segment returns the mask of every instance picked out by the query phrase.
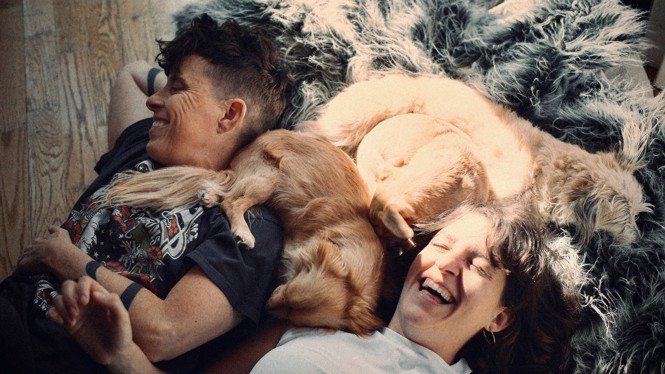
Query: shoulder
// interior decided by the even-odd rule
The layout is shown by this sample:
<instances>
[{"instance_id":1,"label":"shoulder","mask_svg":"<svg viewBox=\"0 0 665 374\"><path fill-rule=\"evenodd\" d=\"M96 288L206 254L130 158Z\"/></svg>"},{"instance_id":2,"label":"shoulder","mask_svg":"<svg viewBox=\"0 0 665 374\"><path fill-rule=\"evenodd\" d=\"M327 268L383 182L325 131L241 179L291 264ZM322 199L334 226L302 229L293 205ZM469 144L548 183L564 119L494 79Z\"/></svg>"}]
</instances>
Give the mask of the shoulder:
<instances>
[{"instance_id":1,"label":"shoulder","mask_svg":"<svg viewBox=\"0 0 665 374\"><path fill-rule=\"evenodd\" d=\"M104 170L119 164L124 164L127 162L133 161L140 157L145 158L147 155L145 148L149 140L148 132L152 124L152 119L144 119L133 124L124 130L115 143L114 147L102 156L95 167L95 169L100 175Z\"/></svg>"}]
</instances>

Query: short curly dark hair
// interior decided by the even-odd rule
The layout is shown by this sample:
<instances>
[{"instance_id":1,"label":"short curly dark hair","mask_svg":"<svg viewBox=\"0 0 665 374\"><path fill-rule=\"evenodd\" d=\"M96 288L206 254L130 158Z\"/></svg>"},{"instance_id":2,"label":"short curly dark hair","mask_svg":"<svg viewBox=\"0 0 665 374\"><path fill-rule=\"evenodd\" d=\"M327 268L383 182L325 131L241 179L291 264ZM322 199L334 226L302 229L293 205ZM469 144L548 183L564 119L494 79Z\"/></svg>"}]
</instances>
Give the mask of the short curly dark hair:
<instances>
[{"instance_id":1,"label":"short curly dark hair","mask_svg":"<svg viewBox=\"0 0 665 374\"><path fill-rule=\"evenodd\" d=\"M243 26L233 19L229 19L220 24L205 13L192 20L191 24L178 30L173 40L168 41L158 40L160 52L155 59L168 76L171 71L177 70L185 57L198 54L214 66L210 74L214 81L227 98L236 97L243 99L247 103L246 130L241 143L247 143L260 134L277 126L289 99L290 85L287 71L281 63L279 50L265 32L259 28Z\"/></svg>"}]
</instances>

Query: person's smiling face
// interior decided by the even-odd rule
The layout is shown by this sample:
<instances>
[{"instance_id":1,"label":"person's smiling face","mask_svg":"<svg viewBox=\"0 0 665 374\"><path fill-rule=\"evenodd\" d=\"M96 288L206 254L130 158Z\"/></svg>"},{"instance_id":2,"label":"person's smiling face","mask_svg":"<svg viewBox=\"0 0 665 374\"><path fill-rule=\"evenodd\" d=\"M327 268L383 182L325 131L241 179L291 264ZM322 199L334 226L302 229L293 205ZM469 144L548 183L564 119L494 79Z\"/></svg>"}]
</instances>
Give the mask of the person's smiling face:
<instances>
[{"instance_id":1,"label":"person's smiling face","mask_svg":"<svg viewBox=\"0 0 665 374\"><path fill-rule=\"evenodd\" d=\"M437 233L430 242L416 257L409 270L395 315L388 326L410 339L437 352L450 364L459 350L468 340L482 329L493 331L499 331L507 326L512 320L512 314L501 305L502 293L506 284L507 275L505 271L493 266L490 260L490 251L487 247L488 237L492 234L489 220L478 212L472 212L452 221Z\"/></svg>"},{"instance_id":2,"label":"person's smiling face","mask_svg":"<svg viewBox=\"0 0 665 374\"><path fill-rule=\"evenodd\" d=\"M224 116L223 107L223 102L218 95L217 88L213 84L209 74L212 64L198 55L191 55L184 58L177 70L171 72L166 86L147 99L147 107L153 112L153 125L149 132L150 140L147 146L148 154L154 159L166 165L186 165L202 167L212 169L216 168L215 152L220 153L218 148L219 144L214 141L217 137L219 120Z\"/></svg>"}]
</instances>

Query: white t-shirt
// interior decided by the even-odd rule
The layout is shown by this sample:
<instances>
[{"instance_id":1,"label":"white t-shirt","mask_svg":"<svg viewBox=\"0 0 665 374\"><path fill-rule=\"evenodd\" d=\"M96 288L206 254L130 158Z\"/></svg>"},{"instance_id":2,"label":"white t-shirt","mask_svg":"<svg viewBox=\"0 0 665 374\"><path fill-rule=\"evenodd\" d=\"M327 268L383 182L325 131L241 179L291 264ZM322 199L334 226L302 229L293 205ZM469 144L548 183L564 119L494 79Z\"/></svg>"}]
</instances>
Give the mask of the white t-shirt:
<instances>
[{"instance_id":1,"label":"white t-shirt","mask_svg":"<svg viewBox=\"0 0 665 374\"><path fill-rule=\"evenodd\" d=\"M409 340L403 336L387 328L375 332L369 336L361 337L353 334L340 331L332 333L318 329L295 328L287 331L280 340L277 347L264 356L250 372L255 374L268 373L310 374L315 373L360 373L364 374L381 373L470 373L471 370L465 360L461 359L453 365L449 365L439 356L432 351Z\"/></svg>"}]
</instances>

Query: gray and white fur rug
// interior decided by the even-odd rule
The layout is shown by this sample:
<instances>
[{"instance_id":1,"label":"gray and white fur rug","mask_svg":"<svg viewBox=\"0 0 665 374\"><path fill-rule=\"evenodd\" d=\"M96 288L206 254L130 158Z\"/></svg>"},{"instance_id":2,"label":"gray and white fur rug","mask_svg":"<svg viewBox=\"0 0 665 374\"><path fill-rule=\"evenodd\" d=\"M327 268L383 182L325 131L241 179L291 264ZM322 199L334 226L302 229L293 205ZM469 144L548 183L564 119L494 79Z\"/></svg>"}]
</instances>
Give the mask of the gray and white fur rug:
<instances>
[{"instance_id":1,"label":"gray and white fur rug","mask_svg":"<svg viewBox=\"0 0 665 374\"><path fill-rule=\"evenodd\" d=\"M649 137L641 168L636 174L654 211L640 216L638 222L643 237L631 245L622 245L601 231L584 247L575 246L570 228L556 226L556 239L552 244L554 260L564 285L578 293L584 307L581 325L572 342L571 373L665 373L665 94L657 97L626 79L609 75L608 71L630 64L641 66L640 52L644 47L645 25L638 13L615 0L523 0L511 9L508 2L493 8L497 1L433 0L301 0L279 1L204 0L191 2L174 15L177 26L188 23L194 16L204 12L219 20L232 17L244 24L264 26L274 35L295 78L297 91L285 115L283 126L289 128L300 121L314 119L320 106L349 84L388 71L443 74L470 84L495 101L505 104L539 127L564 141L576 144L591 152L614 149L623 141L622 128L630 124L635 137Z\"/></svg>"}]
</instances>

